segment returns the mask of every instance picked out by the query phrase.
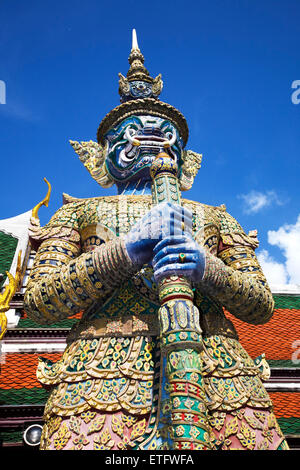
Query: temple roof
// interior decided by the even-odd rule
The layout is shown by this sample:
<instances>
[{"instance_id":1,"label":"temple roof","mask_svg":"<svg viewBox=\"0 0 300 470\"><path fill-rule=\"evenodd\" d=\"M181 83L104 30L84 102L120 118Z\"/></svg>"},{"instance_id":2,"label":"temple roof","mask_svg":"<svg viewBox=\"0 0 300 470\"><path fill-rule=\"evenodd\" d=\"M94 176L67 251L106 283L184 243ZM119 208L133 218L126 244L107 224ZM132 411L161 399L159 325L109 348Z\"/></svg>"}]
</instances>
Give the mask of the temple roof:
<instances>
[{"instance_id":1,"label":"temple roof","mask_svg":"<svg viewBox=\"0 0 300 470\"><path fill-rule=\"evenodd\" d=\"M18 243L18 238L10 234L5 232L0 229L0 271L1 275L0 284L0 288L2 287L6 279L6 272L10 270L14 257Z\"/></svg>"},{"instance_id":2,"label":"temple roof","mask_svg":"<svg viewBox=\"0 0 300 470\"><path fill-rule=\"evenodd\" d=\"M275 309L272 317L269 322L263 325L253 325L243 322L227 312L226 315L233 323L238 333L240 342L253 359L264 352L271 367L296 367L300 368L300 364L293 363L292 359L295 348L292 346L299 337L300 325L300 296L293 296L273 295L275 302Z\"/></svg>"}]
</instances>

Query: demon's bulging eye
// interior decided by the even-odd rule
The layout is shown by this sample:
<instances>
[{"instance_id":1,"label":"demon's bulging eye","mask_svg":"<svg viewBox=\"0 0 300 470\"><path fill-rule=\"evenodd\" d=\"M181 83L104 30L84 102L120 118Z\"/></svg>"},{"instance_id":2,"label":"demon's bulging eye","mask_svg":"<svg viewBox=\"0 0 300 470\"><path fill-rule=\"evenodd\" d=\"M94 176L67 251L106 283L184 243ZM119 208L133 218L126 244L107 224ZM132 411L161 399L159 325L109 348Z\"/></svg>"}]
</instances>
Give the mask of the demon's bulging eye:
<instances>
[{"instance_id":1,"label":"demon's bulging eye","mask_svg":"<svg viewBox=\"0 0 300 470\"><path fill-rule=\"evenodd\" d=\"M129 141L131 145L135 146L139 146L140 144L139 140L134 137L136 135L136 131L133 129L129 127L127 127L125 133L124 132L124 137Z\"/></svg>"}]
</instances>

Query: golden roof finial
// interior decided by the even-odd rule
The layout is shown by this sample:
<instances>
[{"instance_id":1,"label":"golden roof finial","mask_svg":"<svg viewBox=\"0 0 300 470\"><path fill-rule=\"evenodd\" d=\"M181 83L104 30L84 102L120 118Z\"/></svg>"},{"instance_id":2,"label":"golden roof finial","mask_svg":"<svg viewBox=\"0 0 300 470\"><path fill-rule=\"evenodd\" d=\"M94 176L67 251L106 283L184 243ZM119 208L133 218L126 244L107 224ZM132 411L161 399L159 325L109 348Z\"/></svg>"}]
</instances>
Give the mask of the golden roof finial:
<instances>
[{"instance_id":1,"label":"golden roof finial","mask_svg":"<svg viewBox=\"0 0 300 470\"><path fill-rule=\"evenodd\" d=\"M48 190L45 198L33 208L32 213L32 217L38 219L38 212L41 206L43 205L47 207L48 207L49 202L51 193L51 185L47 180L45 177L44 180L48 186Z\"/></svg>"},{"instance_id":2,"label":"golden roof finial","mask_svg":"<svg viewBox=\"0 0 300 470\"><path fill-rule=\"evenodd\" d=\"M3 293L0 294L0 340L2 339L7 330L7 318L5 312L9 310L10 306L9 304L17 289L21 278L21 258L22 252L20 249L18 256L17 266L16 271L15 278L11 273L7 272L6 273L10 282L5 286Z\"/></svg>"}]
</instances>

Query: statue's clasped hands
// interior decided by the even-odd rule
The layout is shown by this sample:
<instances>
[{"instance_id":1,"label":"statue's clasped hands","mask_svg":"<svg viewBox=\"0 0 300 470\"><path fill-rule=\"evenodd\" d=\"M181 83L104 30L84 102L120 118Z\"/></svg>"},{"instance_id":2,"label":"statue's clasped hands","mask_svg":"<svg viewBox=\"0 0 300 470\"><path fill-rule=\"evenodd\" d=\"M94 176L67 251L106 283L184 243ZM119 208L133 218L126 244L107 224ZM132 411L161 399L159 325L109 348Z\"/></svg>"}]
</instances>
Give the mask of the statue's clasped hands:
<instances>
[{"instance_id":1,"label":"statue's clasped hands","mask_svg":"<svg viewBox=\"0 0 300 470\"><path fill-rule=\"evenodd\" d=\"M189 279L193 282L198 282L202 279L205 267L205 250L197 244L193 238L192 233L192 213L187 209L176 204L166 203L162 203L152 208L131 230L125 237L125 244L129 255L133 263L140 266L151 262L154 270L154 276L157 283L160 279L174 275L183 276Z\"/></svg>"}]
</instances>

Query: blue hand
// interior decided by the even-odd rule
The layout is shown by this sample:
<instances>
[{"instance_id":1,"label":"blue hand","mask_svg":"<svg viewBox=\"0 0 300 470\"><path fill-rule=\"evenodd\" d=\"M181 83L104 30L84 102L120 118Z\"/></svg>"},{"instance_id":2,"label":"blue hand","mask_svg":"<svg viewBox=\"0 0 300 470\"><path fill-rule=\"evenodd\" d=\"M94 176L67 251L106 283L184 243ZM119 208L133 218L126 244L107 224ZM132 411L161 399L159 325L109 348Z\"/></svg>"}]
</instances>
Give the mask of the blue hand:
<instances>
[{"instance_id":1,"label":"blue hand","mask_svg":"<svg viewBox=\"0 0 300 470\"><path fill-rule=\"evenodd\" d=\"M131 230L124 238L125 243L128 254L134 264L141 266L151 261L153 257L153 250L159 241L167 237L176 235L181 236L184 232L192 233L192 213L188 210L176 204L166 203L162 203L152 208Z\"/></svg>"},{"instance_id":2,"label":"blue hand","mask_svg":"<svg viewBox=\"0 0 300 470\"><path fill-rule=\"evenodd\" d=\"M155 255L153 259L154 276L156 281L158 281L164 277L168 277L173 275L184 276L196 283L202 280L205 268L205 250L196 243L191 234L188 233L182 236L174 236L166 237L157 244L153 250Z\"/></svg>"}]
</instances>

